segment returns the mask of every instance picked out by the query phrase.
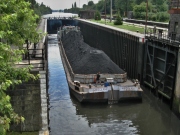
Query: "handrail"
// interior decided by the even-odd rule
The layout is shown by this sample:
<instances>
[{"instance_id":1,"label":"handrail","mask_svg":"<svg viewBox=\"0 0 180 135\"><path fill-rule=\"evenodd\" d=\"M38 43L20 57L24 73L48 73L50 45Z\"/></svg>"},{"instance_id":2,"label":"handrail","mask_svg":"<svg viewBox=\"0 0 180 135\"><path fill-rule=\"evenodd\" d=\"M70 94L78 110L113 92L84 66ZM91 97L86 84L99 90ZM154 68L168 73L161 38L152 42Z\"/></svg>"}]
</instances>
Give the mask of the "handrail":
<instances>
[{"instance_id":1,"label":"handrail","mask_svg":"<svg viewBox=\"0 0 180 135\"><path fill-rule=\"evenodd\" d=\"M23 61L16 64L19 65L39 65L37 66L33 66L33 68L42 68L44 71L45 67L45 55L44 51L46 50L43 49L29 49L27 50L26 50L25 54L22 55L22 57ZM37 53L38 50L41 52L39 53ZM35 63L34 62L33 64L34 60L36 60ZM38 66L41 65L43 66ZM38 54L38 58L37 56ZM33 52L30 52L31 51Z\"/></svg>"}]
</instances>

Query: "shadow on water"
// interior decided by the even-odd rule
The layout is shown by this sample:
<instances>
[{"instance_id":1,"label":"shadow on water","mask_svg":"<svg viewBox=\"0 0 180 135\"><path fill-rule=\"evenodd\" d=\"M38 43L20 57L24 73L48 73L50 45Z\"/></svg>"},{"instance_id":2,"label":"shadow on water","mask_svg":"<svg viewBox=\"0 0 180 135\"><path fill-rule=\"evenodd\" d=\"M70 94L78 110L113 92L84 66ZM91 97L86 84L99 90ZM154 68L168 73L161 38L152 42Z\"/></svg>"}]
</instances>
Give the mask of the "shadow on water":
<instances>
[{"instance_id":1,"label":"shadow on water","mask_svg":"<svg viewBox=\"0 0 180 135\"><path fill-rule=\"evenodd\" d=\"M148 90L144 89L143 98L142 102L129 101L120 102L117 104L110 105L106 104L83 104L78 102L74 97L70 95L65 72L62 64L58 45L56 41L56 36L51 36L49 41L48 48L48 56L49 86L48 90L49 98L49 123L50 135L180 135L180 131L179 124L180 126L180 121L170 110L167 105L157 98Z\"/></svg>"}]
</instances>

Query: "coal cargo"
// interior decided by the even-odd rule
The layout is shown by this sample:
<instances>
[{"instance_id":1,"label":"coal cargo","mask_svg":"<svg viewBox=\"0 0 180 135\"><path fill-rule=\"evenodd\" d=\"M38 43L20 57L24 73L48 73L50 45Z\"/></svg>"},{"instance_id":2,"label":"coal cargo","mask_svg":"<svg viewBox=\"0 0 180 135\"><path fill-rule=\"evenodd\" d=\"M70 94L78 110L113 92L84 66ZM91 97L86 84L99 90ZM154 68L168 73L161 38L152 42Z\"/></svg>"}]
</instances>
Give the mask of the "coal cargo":
<instances>
[{"instance_id":1,"label":"coal cargo","mask_svg":"<svg viewBox=\"0 0 180 135\"><path fill-rule=\"evenodd\" d=\"M94 74L98 72L112 74L124 74L125 72L117 65L101 50L91 47L87 44L84 42L83 37L80 31L70 31L63 37L62 41L64 49L65 49L66 55L75 74Z\"/></svg>"}]
</instances>

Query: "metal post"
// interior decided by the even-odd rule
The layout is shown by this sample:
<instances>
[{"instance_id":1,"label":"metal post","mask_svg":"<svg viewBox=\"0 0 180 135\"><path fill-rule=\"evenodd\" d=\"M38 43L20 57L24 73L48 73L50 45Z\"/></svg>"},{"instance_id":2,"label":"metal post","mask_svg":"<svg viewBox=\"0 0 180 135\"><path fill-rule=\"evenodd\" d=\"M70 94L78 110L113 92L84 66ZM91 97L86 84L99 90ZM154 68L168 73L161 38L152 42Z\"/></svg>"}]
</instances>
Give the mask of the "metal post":
<instances>
[{"instance_id":1,"label":"metal post","mask_svg":"<svg viewBox=\"0 0 180 135\"><path fill-rule=\"evenodd\" d=\"M43 71L44 69L45 64L44 61L44 49L42 49L42 61Z\"/></svg>"},{"instance_id":2,"label":"metal post","mask_svg":"<svg viewBox=\"0 0 180 135\"><path fill-rule=\"evenodd\" d=\"M105 1L105 25L106 23L106 0Z\"/></svg>"},{"instance_id":3,"label":"metal post","mask_svg":"<svg viewBox=\"0 0 180 135\"><path fill-rule=\"evenodd\" d=\"M127 1L129 0L126 0L126 16L128 19L127 12Z\"/></svg>"},{"instance_id":4,"label":"metal post","mask_svg":"<svg viewBox=\"0 0 180 135\"><path fill-rule=\"evenodd\" d=\"M30 54L28 49L28 62L30 66Z\"/></svg>"},{"instance_id":5,"label":"metal post","mask_svg":"<svg viewBox=\"0 0 180 135\"><path fill-rule=\"evenodd\" d=\"M146 0L146 18L145 31L145 37L146 35L147 26L148 14L148 0Z\"/></svg>"},{"instance_id":6,"label":"metal post","mask_svg":"<svg viewBox=\"0 0 180 135\"><path fill-rule=\"evenodd\" d=\"M112 22L112 0L110 0L110 22Z\"/></svg>"}]
</instances>

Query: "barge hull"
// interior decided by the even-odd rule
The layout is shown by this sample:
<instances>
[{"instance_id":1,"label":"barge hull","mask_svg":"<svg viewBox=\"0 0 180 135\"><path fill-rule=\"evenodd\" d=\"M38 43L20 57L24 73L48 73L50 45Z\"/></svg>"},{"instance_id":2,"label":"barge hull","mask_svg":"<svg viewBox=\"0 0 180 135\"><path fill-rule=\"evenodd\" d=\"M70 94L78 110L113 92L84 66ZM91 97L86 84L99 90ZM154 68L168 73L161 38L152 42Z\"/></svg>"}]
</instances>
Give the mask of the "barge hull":
<instances>
[{"instance_id":1,"label":"barge hull","mask_svg":"<svg viewBox=\"0 0 180 135\"><path fill-rule=\"evenodd\" d=\"M84 94L80 94L72 89L73 88L70 88L70 92L77 100L78 98L78 101L82 103L86 102L97 103L104 103L108 102L108 99L106 98L101 97L105 94L103 93L92 93Z\"/></svg>"}]
</instances>

